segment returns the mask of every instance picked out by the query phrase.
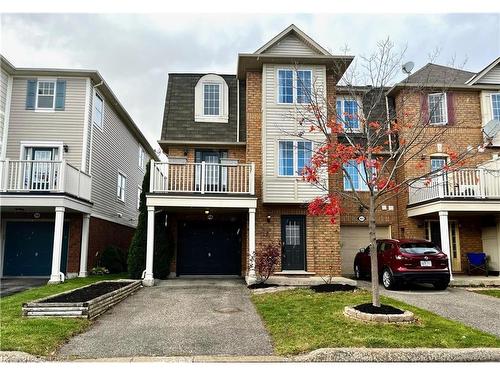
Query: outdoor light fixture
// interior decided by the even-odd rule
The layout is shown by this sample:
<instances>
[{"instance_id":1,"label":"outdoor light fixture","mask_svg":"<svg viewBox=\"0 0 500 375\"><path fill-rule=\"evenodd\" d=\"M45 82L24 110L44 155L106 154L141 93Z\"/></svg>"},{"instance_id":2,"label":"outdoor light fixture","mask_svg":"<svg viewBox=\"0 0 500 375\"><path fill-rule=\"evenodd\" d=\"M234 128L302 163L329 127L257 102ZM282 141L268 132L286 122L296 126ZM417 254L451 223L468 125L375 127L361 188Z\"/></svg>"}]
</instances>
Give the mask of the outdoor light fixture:
<instances>
[{"instance_id":1,"label":"outdoor light fixture","mask_svg":"<svg viewBox=\"0 0 500 375\"><path fill-rule=\"evenodd\" d=\"M266 218L268 223L270 223L271 219L271 216L269 215L268 214Z\"/></svg>"},{"instance_id":2,"label":"outdoor light fixture","mask_svg":"<svg viewBox=\"0 0 500 375\"><path fill-rule=\"evenodd\" d=\"M361 205L359 205L358 210L361 214L362 213L364 212L364 207Z\"/></svg>"},{"instance_id":3,"label":"outdoor light fixture","mask_svg":"<svg viewBox=\"0 0 500 375\"><path fill-rule=\"evenodd\" d=\"M422 154L420 158L422 159L420 160L425 160L426 158L426 154Z\"/></svg>"},{"instance_id":4,"label":"outdoor light fixture","mask_svg":"<svg viewBox=\"0 0 500 375\"><path fill-rule=\"evenodd\" d=\"M205 213L207 215L211 212L209 210L205 210L204 214Z\"/></svg>"},{"instance_id":5,"label":"outdoor light fixture","mask_svg":"<svg viewBox=\"0 0 500 375\"><path fill-rule=\"evenodd\" d=\"M64 144L63 147L65 153L67 153L69 150L69 146L66 144Z\"/></svg>"},{"instance_id":6,"label":"outdoor light fixture","mask_svg":"<svg viewBox=\"0 0 500 375\"><path fill-rule=\"evenodd\" d=\"M188 148L184 148L184 156L188 156L189 149Z\"/></svg>"}]
</instances>

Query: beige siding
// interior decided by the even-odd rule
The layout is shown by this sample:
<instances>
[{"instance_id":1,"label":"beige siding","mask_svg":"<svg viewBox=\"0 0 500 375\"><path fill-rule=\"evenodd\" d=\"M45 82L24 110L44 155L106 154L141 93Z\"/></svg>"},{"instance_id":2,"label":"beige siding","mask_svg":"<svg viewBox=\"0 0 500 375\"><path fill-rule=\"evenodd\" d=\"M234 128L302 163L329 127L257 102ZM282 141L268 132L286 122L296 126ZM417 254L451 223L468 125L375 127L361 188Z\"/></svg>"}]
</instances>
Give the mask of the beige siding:
<instances>
[{"instance_id":1,"label":"beige siding","mask_svg":"<svg viewBox=\"0 0 500 375\"><path fill-rule=\"evenodd\" d=\"M308 46L304 43L298 38L294 35L289 35L265 51L264 53L267 54L288 55L297 56L318 55L318 52Z\"/></svg>"},{"instance_id":2,"label":"beige siding","mask_svg":"<svg viewBox=\"0 0 500 375\"><path fill-rule=\"evenodd\" d=\"M93 213L125 225L136 225L138 213L137 206L137 195L138 185L142 185L143 177L145 172L138 167L138 155L139 143L104 98L104 126L102 131L92 124L92 142L91 173L93 181L92 190L92 200L94 204ZM117 180L119 169L127 176L126 184L125 203L121 202L117 196ZM148 158L146 153L146 163Z\"/></svg>"},{"instance_id":3,"label":"beige siding","mask_svg":"<svg viewBox=\"0 0 500 375\"><path fill-rule=\"evenodd\" d=\"M7 97L9 78L9 74L3 69L1 69L0 82L0 155L2 155L2 151L4 143L4 138L3 140L5 126L5 122L6 114L8 109L6 107Z\"/></svg>"},{"instance_id":4,"label":"beige siding","mask_svg":"<svg viewBox=\"0 0 500 375\"><path fill-rule=\"evenodd\" d=\"M498 64L476 82L478 84L500 84L500 64Z\"/></svg>"},{"instance_id":5,"label":"beige siding","mask_svg":"<svg viewBox=\"0 0 500 375\"><path fill-rule=\"evenodd\" d=\"M298 116L300 109L294 105L282 104L277 104L277 70L286 66L269 64L264 64L263 69L263 181L264 202L273 203L301 203L308 202L317 196L325 192L306 182L300 180L300 177L283 177L278 175L278 154L279 140L288 140L301 139L290 135L300 131L309 132L306 128L300 128ZM298 69L311 69L313 73L313 83L315 80L315 89L323 91L326 86L326 70L324 66L302 66ZM307 134L307 137L317 142L321 142L325 139L322 134Z\"/></svg>"},{"instance_id":6,"label":"beige siding","mask_svg":"<svg viewBox=\"0 0 500 375\"><path fill-rule=\"evenodd\" d=\"M495 93L499 93L500 91L495 92L493 91L481 91L481 107L482 125L483 127L489 122L493 119L493 117L491 95ZM493 146L500 146L500 134L499 132L493 140Z\"/></svg>"},{"instance_id":7,"label":"beige siding","mask_svg":"<svg viewBox=\"0 0 500 375\"><path fill-rule=\"evenodd\" d=\"M82 145L85 99L85 78L66 78L66 92L65 107L64 111L42 112L31 110L26 110L26 104L27 78L15 77L13 83L7 145L7 157L11 159L20 159L20 142L25 141L62 142L68 146L69 151L64 154L64 158L75 167L80 168L81 164Z\"/></svg>"}]
</instances>

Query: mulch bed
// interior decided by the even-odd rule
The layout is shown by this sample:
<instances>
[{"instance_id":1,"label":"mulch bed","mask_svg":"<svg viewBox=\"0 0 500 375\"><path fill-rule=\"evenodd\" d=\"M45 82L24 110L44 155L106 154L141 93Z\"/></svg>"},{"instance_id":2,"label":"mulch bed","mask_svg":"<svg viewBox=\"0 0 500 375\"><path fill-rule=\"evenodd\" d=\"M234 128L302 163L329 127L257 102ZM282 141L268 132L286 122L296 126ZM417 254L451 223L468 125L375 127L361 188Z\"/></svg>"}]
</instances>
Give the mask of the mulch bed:
<instances>
[{"instance_id":1,"label":"mulch bed","mask_svg":"<svg viewBox=\"0 0 500 375\"><path fill-rule=\"evenodd\" d=\"M69 293L43 300L42 303L45 302L51 303L52 302L66 302L75 303L86 302L131 284L131 282L102 282L100 283L94 284L81 289L79 289Z\"/></svg>"},{"instance_id":2,"label":"mulch bed","mask_svg":"<svg viewBox=\"0 0 500 375\"><path fill-rule=\"evenodd\" d=\"M376 307L372 305L374 304L368 303L364 303L366 304L361 304L354 307L354 309L355 309L362 312L370 314L382 314L386 315L391 314L402 314L405 312L404 311L394 307L387 305L382 304L380 307Z\"/></svg>"},{"instance_id":3,"label":"mulch bed","mask_svg":"<svg viewBox=\"0 0 500 375\"><path fill-rule=\"evenodd\" d=\"M277 287L280 285L276 284L272 284L260 283L256 283L258 284L254 284L248 285L249 290L250 289L260 289L273 287Z\"/></svg>"},{"instance_id":4,"label":"mulch bed","mask_svg":"<svg viewBox=\"0 0 500 375\"><path fill-rule=\"evenodd\" d=\"M341 292L349 291L353 291L359 288L355 287L357 286L354 286L346 284L321 284L319 285L311 286L310 289L317 293Z\"/></svg>"}]
</instances>

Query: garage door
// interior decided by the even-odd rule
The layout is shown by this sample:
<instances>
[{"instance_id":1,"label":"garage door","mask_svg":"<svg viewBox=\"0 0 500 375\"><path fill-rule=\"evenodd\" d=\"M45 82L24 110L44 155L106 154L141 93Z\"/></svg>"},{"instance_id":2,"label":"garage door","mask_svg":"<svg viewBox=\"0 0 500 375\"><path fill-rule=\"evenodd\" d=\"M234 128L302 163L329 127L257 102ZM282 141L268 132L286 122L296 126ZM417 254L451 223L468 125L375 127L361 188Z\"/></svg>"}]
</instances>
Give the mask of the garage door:
<instances>
[{"instance_id":1,"label":"garage door","mask_svg":"<svg viewBox=\"0 0 500 375\"><path fill-rule=\"evenodd\" d=\"M178 243L177 270L177 275L241 275L241 225L236 223L211 221L187 221L179 223Z\"/></svg>"},{"instance_id":2,"label":"garage door","mask_svg":"<svg viewBox=\"0 0 500 375\"><path fill-rule=\"evenodd\" d=\"M360 248L365 248L369 243L369 231L367 226L341 226L340 234L341 238L342 266L342 273L345 275L353 275L353 264L355 256ZM378 239L390 238L390 226L382 226L377 228L376 235Z\"/></svg>"},{"instance_id":3,"label":"garage door","mask_svg":"<svg viewBox=\"0 0 500 375\"><path fill-rule=\"evenodd\" d=\"M4 263L3 276L50 276L51 271L53 240L54 222L26 222L8 221L6 224L6 231L4 253ZM66 271L68 240L69 226L65 222L63 233L63 245L61 263L61 267L62 273Z\"/></svg>"}]
</instances>

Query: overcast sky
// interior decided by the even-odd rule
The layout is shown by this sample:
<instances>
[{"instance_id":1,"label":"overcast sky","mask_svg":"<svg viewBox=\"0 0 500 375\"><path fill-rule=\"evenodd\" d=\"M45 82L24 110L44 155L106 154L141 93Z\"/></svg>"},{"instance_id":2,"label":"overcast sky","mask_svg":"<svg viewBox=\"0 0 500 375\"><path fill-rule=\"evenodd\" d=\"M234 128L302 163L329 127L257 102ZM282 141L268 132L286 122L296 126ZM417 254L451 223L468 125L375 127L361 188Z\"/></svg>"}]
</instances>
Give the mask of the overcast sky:
<instances>
[{"instance_id":1,"label":"overcast sky","mask_svg":"<svg viewBox=\"0 0 500 375\"><path fill-rule=\"evenodd\" d=\"M0 52L17 67L82 68L98 69L155 149L160 135L168 72L199 72L236 73L237 53L254 51L293 22L320 44L334 53L339 53L347 43L352 55L367 54L374 49L376 42L389 37L400 47L407 45L406 61L415 61L416 69L428 62L429 56L437 47L441 51L436 63L448 64L452 61L469 71L478 71L500 55L500 16L496 14L418 15L291 15L251 14L197 15L175 14L153 15L102 15L72 14L6 15L1 16Z\"/></svg>"}]
</instances>

